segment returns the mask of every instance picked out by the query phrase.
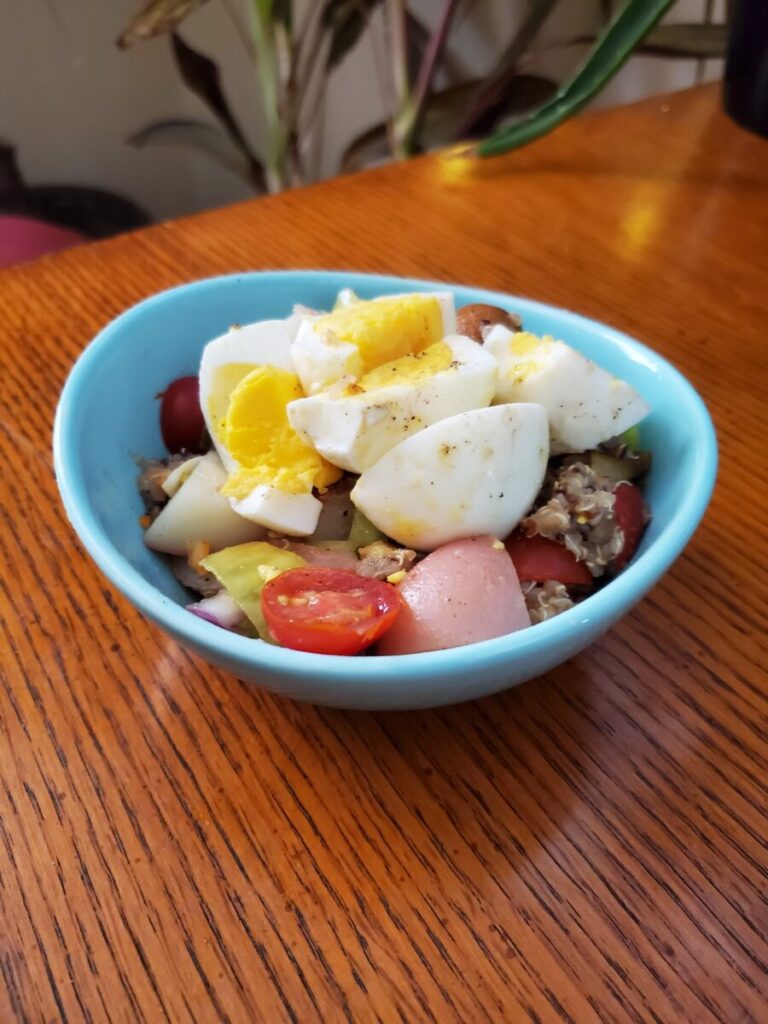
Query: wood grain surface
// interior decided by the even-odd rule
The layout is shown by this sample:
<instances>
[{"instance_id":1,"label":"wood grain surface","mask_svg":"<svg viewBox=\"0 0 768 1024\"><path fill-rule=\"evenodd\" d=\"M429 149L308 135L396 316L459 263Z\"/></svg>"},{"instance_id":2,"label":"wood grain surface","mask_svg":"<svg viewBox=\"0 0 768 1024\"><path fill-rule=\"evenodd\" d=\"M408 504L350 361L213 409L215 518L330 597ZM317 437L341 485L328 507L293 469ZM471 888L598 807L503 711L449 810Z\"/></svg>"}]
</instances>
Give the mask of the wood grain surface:
<instances>
[{"instance_id":1,"label":"wood grain surface","mask_svg":"<svg viewBox=\"0 0 768 1024\"><path fill-rule=\"evenodd\" d=\"M717 89L705 89L579 120L525 151L482 165L440 155L237 206L82 248L0 273L2 531L0 571L0 1021L5 1022L516 1022L755 1022L768 1020L766 613L768 607L763 475L768 347L768 143L739 129L721 115ZM132 302L177 282L238 268L349 268L428 276L507 290L581 310L633 333L673 360L699 388L717 421L723 463L712 507L691 545L651 596L595 646L549 676L490 700L433 712L366 715L328 711L276 699L206 666L144 621L100 576L73 538L57 498L49 452L53 409L69 366L98 328Z\"/></svg>"}]
</instances>

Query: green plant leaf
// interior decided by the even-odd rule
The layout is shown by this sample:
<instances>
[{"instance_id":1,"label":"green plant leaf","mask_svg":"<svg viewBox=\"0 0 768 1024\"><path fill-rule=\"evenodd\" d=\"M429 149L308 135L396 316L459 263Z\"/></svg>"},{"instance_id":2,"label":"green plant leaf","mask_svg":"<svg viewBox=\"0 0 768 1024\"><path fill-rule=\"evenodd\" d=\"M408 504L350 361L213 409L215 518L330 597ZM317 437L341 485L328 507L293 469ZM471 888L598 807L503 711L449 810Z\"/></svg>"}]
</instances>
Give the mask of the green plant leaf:
<instances>
[{"instance_id":1,"label":"green plant leaf","mask_svg":"<svg viewBox=\"0 0 768 1024\"><path fill-rule=\"evenodd\" d=\"M468 101L483 81L473 80L452 86L430 95L426 101L424 115L418 135L418 147L420 151L428 151L455 142L457 129ZM556 91L557 83L543 77L528 75L519 75L509 83L506 95L488 114L491 129L504 118L530 110ZM388 124L380 123L362 133L348 145L341 159L341 171L347 174L391 157Z\"/></svg>"},{"instance_id":2,"label":"green plant leaf","mask_svg":"<svg viewBox=\"0 0 768 1024\"><path fill-rule=\"evenodd\" d=\"M487 123L488 113L497 107L507 93L510 84L519 74L519 62L528 51L557 5L558 0L530 0L527 12L509 43L500 56L493 71L483 80L479 82L474 95L469 99L465 113L457 132L458 137L466 138L486 129L479 129L480 123Z\"/></svg>"},{"instance_id":3,"label":"green plant leaf","mask_svg":"<svg viewBox=\"0 0 768 1024\"><path fill-rule=\"evenodd\" d=\"M152 123L134 134L127 139L128 144L138 148L155 145L164 145L190 147L204 153L221 166L235 173L249 183L253 184L250 164L246 156L220 128L214 125L190 119L177 119Z\"/></svg>"},{"instance_id":4,"label":"green plant leaf","mask_svg":"<svg viewBox=\"0 0 768 1024\"><path fill-rule=\"evenodd\" d=\"M269 24L272 18L273 0L251 0L253 8L255 14L261 21L265 25Z\"/></svg>"},{"instance_id":5,"label":"green plant leaf","mask_svg":"<svg viewBox=\"0 0 768 1024\"><path fill-rule=\"evenodd\" d=\"M728 26L724 24L693 24L669 24L659 25L648 34L638 48L637 53L672 58L692 58L696 59L725 57L728 40Z\"/></svg>"},{"instance_id":6,"label":"green plant leaf","mask_svg":"<svg viewBox=\"0 0 768 1024\"><path fill-rule=\"evenodd\" d=\"M476 116L474 132L478 136L492 131L503 122L514 117L519 117L537 108L552 98L558 90L558 84L553 80L540 75L526 74L518 74L508 79L503 93ZM464 132L459 130L459 122L466 109L466 103L464 109L457 111L458 116L449 142L467 137Z\"/></svg>"},{"instance_id":7,"label":"green plant leaf","mask_svg":"<svg viewBox=\"0 0 768 1024\"><path fill-rule=\"evenodd\" d=\"M126 48L136 42L148 39L161 34L172 31L190 14L207 0L150 0L135 16L117 39L117 47Z\"/></svg>"},{"instance_id":8,"label":"green plant leaf","mask_svg":"<svg viewBox=\"0 0 768 1024\"><path fill-rule=\"evenodd\" d=\"M573 77L561 86L552 100L518 123L502 129L476 146L473 152L482 157L497 155L526 144L550 132L579 111L605 87L647 34L672 5L675 0L629 0L599 36L595 46L582 66Z\"/></svg>"},{"instance_id":9,"label":"green plant leaf","mask_svg":"<svg viewBox=\"0 0 768 1024\"><path fill-rule=\"evenodd\" d=\"M371 13L383 0L326 0L320 20L324 30L332 35L326 66L329 70L337 66L356 44L365 28Z\"/></svg>"},{"instance_id":10,"label":"green plant leaf","mask_svg":"<svg viewBox=\"0 0 768 1024\"><path fill-rule=\"evenodd\" d=\"M728 26L724 24L678 23L660 25L653 29L635 49L635 54L670 59L690 59L694 60L723 58L726 54L728 39ZM595 44L596 36L581 36L563 45L576 45Z\"/></svg>"},{"instance_id":11,"label":"green plant leaf","mask_svg":"<svg viewBox=\"0 0 768 1024\"><path fill-rule=\"evenodd\" d=\"M242 154L249 168L249 177L255 187L261 191L265 189L264 169L252 151L231 110L222 89L219 69L214 61L189 46L178 33L172 32L171 37L172 50L176 65L185 84L209 109L217 118L234 145Z\"/></svg>"},{"instance_id":12,"label":"green plant leaf","mask_svg":"<svg viewBox=\"0 0 768 1024\"><path fill-rule=\"evenodd\" d=\"M433 95L429 99L424 124L424 131L419 137L420 149L424 150L451 143L464 136L460 130L468 104L485 82L481 79L458 84ZM543 76L519 74L507 80L505 91L483 113L478 124L478 131L491 131L506 119L524 114L540 106L555 93L558 87L556 82Z\"/></svg>"}]
</instances>

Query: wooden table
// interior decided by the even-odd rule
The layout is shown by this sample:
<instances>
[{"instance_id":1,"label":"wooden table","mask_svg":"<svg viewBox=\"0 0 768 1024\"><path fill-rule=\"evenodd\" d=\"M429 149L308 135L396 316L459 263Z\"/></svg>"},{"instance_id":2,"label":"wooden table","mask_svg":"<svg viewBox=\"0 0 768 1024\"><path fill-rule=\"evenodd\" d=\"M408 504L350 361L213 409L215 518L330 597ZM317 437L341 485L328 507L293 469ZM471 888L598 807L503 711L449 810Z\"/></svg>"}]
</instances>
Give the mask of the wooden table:
<instances>
[{"instance_id":1,"label":"wooden table","mask_svg":"<svg viewBox=\"0 0 768 1024\"><path fill-rule=\"evenodd\" d=\"M459 1022L742 1022L768 1019L766 872L766 556L764 464L768 302L768 143L737 128L720 114L718 92L710 88L580 120L526 151L483 164L436 156L187 219L8 270L0 275L2 505L0 753L0 1020L4 1022ZM673 360L699 388L717 420L723 463L711 511L685 554L647 600L597 645L551 675L493 699L435 712L366 715L320 710L267 696L191 657L144 620L104 582L75 541L58 502L49 450L54 403L70 364L98 327L133 302L176 282L242 268L317 266L374 270L477 283L572 307L628 330Z\"/></svg>"}]
</instances>

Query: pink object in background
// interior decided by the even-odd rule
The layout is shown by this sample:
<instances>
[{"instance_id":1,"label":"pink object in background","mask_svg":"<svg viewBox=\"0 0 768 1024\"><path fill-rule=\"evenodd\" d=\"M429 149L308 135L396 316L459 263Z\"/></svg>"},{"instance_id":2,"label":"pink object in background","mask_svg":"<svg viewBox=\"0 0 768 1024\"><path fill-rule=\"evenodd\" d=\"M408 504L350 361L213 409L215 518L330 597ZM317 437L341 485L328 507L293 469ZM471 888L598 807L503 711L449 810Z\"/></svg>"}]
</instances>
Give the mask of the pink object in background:
<instances>
[{"instance_id":1,"label":"pink object in background","mask_svg":"<svg viewBox=\"0 0 768 1024\"><path fill-rule=\"evenodd\" d=\"M25 217L0 215L0 268L24 261L31 260L46 253L65 249L86 241L86 237L74 231L48 224L44 222Z\"/></svg>"}]
</instances>

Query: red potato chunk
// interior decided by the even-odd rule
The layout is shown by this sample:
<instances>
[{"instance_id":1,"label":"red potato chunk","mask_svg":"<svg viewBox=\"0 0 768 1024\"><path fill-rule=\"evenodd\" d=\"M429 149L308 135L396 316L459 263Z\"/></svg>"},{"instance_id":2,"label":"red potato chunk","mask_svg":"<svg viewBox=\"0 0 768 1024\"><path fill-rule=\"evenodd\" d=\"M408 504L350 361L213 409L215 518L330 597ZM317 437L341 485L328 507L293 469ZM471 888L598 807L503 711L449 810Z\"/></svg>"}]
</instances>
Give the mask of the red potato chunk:
<instances>
[{"instance_id":1,"label":"red potato chunk","mask_svg":"<svg viewBox=\"0 0 768 1024\"><path fill-rule=\"evenodd\" d=\"M376 646L379 654L409 654L457 647L505 635L529 626L530 620L515 568L505 548L488 535L451 542L437 549L416 565L399 587L404 606L397 620Z\"/></svg>"}]
</instances>

